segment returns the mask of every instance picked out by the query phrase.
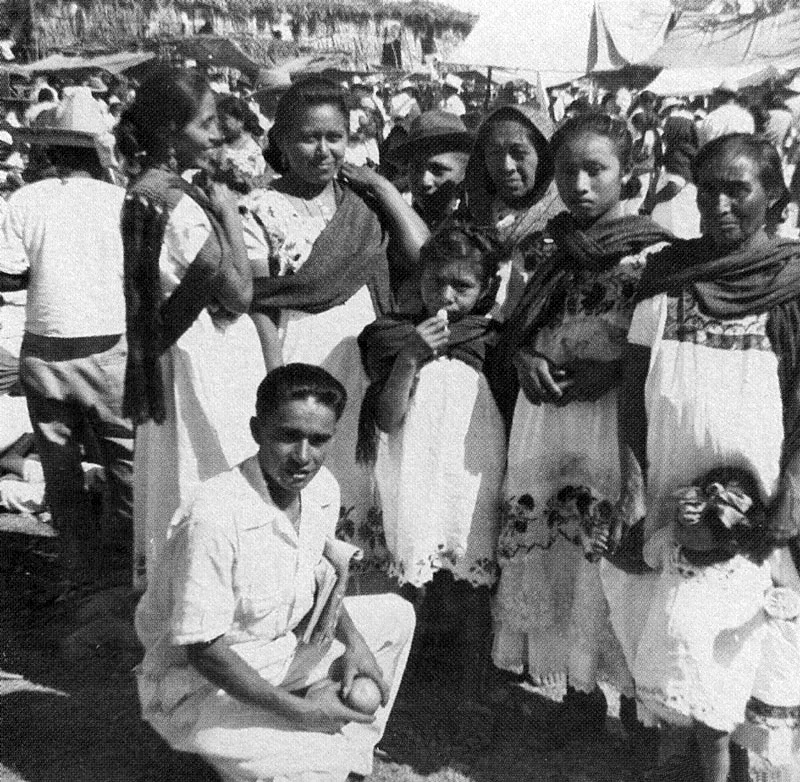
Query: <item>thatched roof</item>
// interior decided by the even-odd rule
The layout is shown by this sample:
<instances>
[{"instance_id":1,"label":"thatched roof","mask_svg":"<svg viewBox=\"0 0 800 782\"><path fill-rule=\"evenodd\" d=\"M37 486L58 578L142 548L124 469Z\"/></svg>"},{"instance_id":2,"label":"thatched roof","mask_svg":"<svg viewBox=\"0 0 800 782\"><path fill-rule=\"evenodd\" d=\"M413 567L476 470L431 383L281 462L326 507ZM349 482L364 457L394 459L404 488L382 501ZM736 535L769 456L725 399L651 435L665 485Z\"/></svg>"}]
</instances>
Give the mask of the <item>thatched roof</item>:
<instances>
[{"instance_id":1,"label":"thatched roof","mask_svg":"<svg viewBox=\"0 0 800 782\"><path fill-rule=\"evenodd\" d=\"M260 12L276 18L284 12L302 20L312 19L319 20L330 18L346 21L372 19L399 19L409 24L420 25L431 23L468 31L476 22L477 16L456 9L442 3L427 0L177 0L182 5L204 5L234 14L246 14Z\"/></svg>"}]
</instances>

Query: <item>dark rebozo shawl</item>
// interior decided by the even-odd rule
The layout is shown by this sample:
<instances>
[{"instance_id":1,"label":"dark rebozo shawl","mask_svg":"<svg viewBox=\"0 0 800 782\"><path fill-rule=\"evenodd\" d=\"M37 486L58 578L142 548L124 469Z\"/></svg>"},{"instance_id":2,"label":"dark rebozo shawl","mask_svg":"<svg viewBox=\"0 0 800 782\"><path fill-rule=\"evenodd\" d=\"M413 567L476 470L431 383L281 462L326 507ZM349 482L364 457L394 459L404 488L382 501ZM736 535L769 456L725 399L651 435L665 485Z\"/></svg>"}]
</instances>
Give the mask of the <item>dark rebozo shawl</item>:
<instances>
[{"instance_id":1,"label":"dark rebozo shawl","mask_svg":"<svg viewBox=\"0 0 800 782\"><path fill-rule=\"evenodd\" d=\"M389 377L398 354L410 339L416 338L416 325L429 316L413 317L398 314L379 318L363 330L358 339L363 365L370 382L361 407L356 457L359 462L374 463L377 451L377 435L376 417L378 400ZM462 361L480 373L484 371L487 351L497 337L497 324L484 316L470 315L450 324L450 341L446 350L442 355ZM435 358L432 352L428 360Z\"/></svg>"},{"instance_id":2,"label":"dark rebozo shawl","mask_svg":"<svg viewBox=\"0 0 800 782\"><path fill-rule=\"evenodd\" d=\"M800 450L800 242L787 239L772 239L761 247L748 251L738 251L720 256L708 238L677 240L673 245L652 256L640 281L637 300L641 301L663 293L675 295L687 289L707 316L723 320L768 313L767 334L778 358L778 372L783 405L784 437L782 460L783 468L798 457ZM781 481L775 501L785 509L780 519L772 518L771 534L778 540L793 539L800 531L800 477L782 469Z\"/></svg>"},{"instance_id":3,"label":"dark rebozo shawl","mask_svg":"<svg viewBox=\"0 0 800 782\"><path fill-rule=\"evenodd\" d=\"M585 269L601 272L610 269L625 257L636 254L657 243L672 240L672 236L648 217L632 215L596 224L585 230L581 230L569 212L563 212L548 222L546 233L554 240L557 249L552 258L540 262L529 280L522 298L509 319L503 326L500 339L492 349L488 360L487 373L491 387L509 430L519 390L519 381L512 359L521 347L532 344L537 331L555 317L564 303L575 271Z\"/></svg>"},{"instance_id":4,"label":"dark rebozo shawl","mask_svg":"<svg viewBox=\"0 0 800 782\"><path fill-rule=\"evenodd\" d=\"M316 239L308 258L296 273L284 276L255 278L254 284L253 310L268 314L275 319L279 310L288 308L314 314L326 311L345 302L366 284L369 288L377 314L389 314L393 308L389 277L389 263L387 253L388 238L375 207L347 186L336 182L337 209L331 221Z\"/></svg>"},{"instance_id":5,"label":"dark rebozo shawl","mask_svg":"<svg viewBox=\"0 0 800 782\"><path fill-rule=\"evenodd\" d=\"M122 211L121 224L124 248L124 274L128 351L122 412L136 424L152 420L160 424L165 420L164 390L159 358L192 324L204 308L215 301L214 295L220 275L224 274L232 256L226 236L204 192L175 173L159 168L150 168L129 188ZM175 289L167 298L161 290L159 263L165 230L172 210L186 194L199 204L209 219L213 231Z\"/></svg>"}]
</instances>

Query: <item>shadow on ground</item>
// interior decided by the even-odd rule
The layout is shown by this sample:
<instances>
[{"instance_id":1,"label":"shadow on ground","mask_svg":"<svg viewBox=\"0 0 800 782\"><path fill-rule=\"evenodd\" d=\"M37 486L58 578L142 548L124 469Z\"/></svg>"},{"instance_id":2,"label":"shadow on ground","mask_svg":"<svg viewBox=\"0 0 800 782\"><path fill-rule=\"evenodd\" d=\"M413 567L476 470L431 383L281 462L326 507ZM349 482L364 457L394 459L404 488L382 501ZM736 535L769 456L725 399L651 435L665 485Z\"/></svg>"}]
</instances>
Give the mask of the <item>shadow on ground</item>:
<instances>
[{"instance_id":1,"label":"shadow on ground","mask_svg":"<svg viewBox=\"0 0 800 782\"><path fill-rule=\"evenodd\" d=\"M214 773L195 758L173 752L140 720L133 671L139 652L129 644L133 601L124 589L108 602L87 600L62 582L52 552L40 543L6 541L0 540L0 778L4 782L214 782ZM407 675L383 741L371 780L378 782L531 782L625 782L634 778L634 762L617 732L584 735L554 734L554 705L511 686L496 686L482 711L460 712L456 709L453 664L455 653L442 638L423 653ZM76 643L65 643L77 626L115 629L111 634L88 635Z\"/></svg>"}]
</instances>

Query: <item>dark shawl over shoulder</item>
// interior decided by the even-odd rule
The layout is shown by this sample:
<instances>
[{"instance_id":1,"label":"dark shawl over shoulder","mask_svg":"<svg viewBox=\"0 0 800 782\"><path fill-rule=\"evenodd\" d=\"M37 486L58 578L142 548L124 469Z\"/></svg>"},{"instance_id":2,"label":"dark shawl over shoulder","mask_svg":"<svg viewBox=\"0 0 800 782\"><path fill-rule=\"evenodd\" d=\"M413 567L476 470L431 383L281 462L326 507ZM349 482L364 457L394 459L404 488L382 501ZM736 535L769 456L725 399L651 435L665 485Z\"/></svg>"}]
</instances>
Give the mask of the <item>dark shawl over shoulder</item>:
<instances>
[{"instance_id":1,"label":"dark shawl over shoulder","mask_svg":"<svg viewBox=\"0 0 800 782\"><path fill-rule=\"evenodd\" d=\"M295 274L277 277L261 277L254 280L253 309L274 316L276 311L288 308L314 314L326 311L344 303L362 287L368 284L376 311L380 314L390 313L392 309L387 252L388 237L375 210L351 188L337 184L337 209L332 220L320 234L315 242L308 258Z\"/></svg>"},{"instance_id":2,"label":"dark shawl over shoulder","mask_svg":"<svg viewBox=\"0 0 800 782\"><path fill-rule=\"evenodd\" d=\"M537 331L555 317L563 303L576 270L585 269L600 272L611 268L625 257L636 254L658 242L671 241L673 237L648 217L632 215L594 225L586 230L579 229L573 217L566 211L549 221L546 232L555 242L557 250L553 256L540 262L530 278L520 302L502 329L501 338L489 357L487 374L494 393L509 429L519 390L519 383L513 359L520 348L532 344Z\"/></svg>"},{"instance_id":3,"label":"dark shawl over shoulder","mask_svg":"<svg viewBox=\"0 0 800 782\"><path fill-rule=\"evenodd\" d=\"M363 401L360 416L356 458L361 462L371 463L375 460L377 445L376 413L378 399L390 375L397 355L410 339L416 338L416 325L428 316L418 317L396 315L379 318L365 328L358 339L363 364L370 383ZM497 337L497 325L485 316L470 315L450 324L450 340L444 356L462 361L479 372L484 371L487 350ZM430 353L430 361L435 357Z\"/></svg>"},{"instance_id":4,"label":"dark shawl over shoulder","mask_svg":"<svg viewBox=\"0 0 800 782\"><path fill-rule=\"evenodd\" d=\"M651 257L641 279L637 299L641 301L663 293L678 295L683 289L690 292L705 315L724 320L768 313L767 333L778 358L778 372L783 404L784 435L781 483L775 502L784 508L779 518L772 516L771 532L778 540L792 538L800 532L800 477L785 469L800 456L800 242L786 239L775 239L752 251L738 251L721 256L716 253L710 239L681 240Z\"/></svg>"},{"instance_id":5,"label":"dark shawl over shoulder","mask_svg":"<svg viewBox=\"0 0 800 782\"><path fill-rule=\"evenodd\" d=\"M159 356L184 334L204 308L215 301L214 295L220 275L231 261L231 253L225 234L203 191L172 172L154 168L148 170L129 189L122 211L121 224L124 248L124 286L125 290L128 352L123 403L124 414L137 424L150 420L161 423L165 420L164 390ZM202 207L213 229L211 234L177 287L168 298L161 291L159 263L166 226L172 211L184 195L188 195Z\"/></svg>"}]
</instances>

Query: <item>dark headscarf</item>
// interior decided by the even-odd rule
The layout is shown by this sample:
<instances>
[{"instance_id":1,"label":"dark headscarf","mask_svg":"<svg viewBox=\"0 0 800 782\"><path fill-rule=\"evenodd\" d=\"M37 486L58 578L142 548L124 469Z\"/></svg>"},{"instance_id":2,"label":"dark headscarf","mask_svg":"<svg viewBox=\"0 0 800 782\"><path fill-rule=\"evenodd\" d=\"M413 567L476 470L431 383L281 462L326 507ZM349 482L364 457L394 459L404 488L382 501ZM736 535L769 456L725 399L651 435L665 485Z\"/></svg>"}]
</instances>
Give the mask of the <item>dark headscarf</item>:
<instances>
[{"instance_id":1,"label":"dark headscarf","mask_svg":"<svg viewBox=\"0 0 800 782\"><path fill-rule=\"evenodd\" d=\"M161 425L165 419L164 385L159 357L185 333L206 306L215 302L215 290L234 256L226 235L206 194L200 187L187 182L176 173L150 167L128 190L121 216L121 227L124 249L124 281L128 350L122 412L136 424L152 420ZM175 290L168 297L162 293L159 270L161 249L169 216L179 201L188 194L203 210L213 230Z\"/></svg>"},{"instance_id":2,"label":"dark headscarf","mask_svg":"<svg viewBox=\"0 0 800 782\"><path fill-rule=\"evenodd\" d=\"M553 132L553 125L548 115L532 105L507 105L498 109L486 117L478 129L474 148L467 167L465 177L466 207L475 224L482 227L494 227L495 217L492 212L495 190L485 162L485 144L488 131L493 122L506 119L518 122L531 132L539 158L535 184L526 201L529 205L528 212L515 227L514 237L520 239L536 231L542 230L549 219L562 210L563 206L553 183L554 161L547 142Z\"/></svg>"},{"instance_id":3,"label":"dark headscarf","mask_svg":"<svg viewBox=\"0 0 800 782\"><path fill-rule=\"evenodd\" d=\"M428 316L417 317L393 315L379 318L364 329L358 339L363 365L370 382L363 401L360 415L357 454L358 461L367 463L374 462L377 450L376 410L379 398L391 373L398 353L413 339L417 339L416 325ZM479 372L484 371L487 349L497 338L497 325L485 316L469 315L450 324L450 340L442 355L461 361ZM428 353L428 360L434 360L433 352Z\"/></svg>"},{"instance_id":4,"label":"dark headscarf","mask_svg":"<svg viewBox=\"0 0 800 782\"><path fill-rule=\"evenodd\" d=\"M363 198L351 188L337 181L335 185L337 208L331 221L315 240L309 257L296 273L290 275L258 278L254 279L253 309L274 316L280 309L289 308L313 314L326 311L345 302L363 286L368 285L377 314L385 314L393 310L393 302L389 284L389 266L387 253L388 235L383 226L376 206Z\"/></svg>"},{"instance_id":5,"label":"dark headscarf","mask_svg":"<svg viewBox=\"0 0 800 782\"><path fill-rule=\"evenodd\" d=\"M539 263L526 287L524 295L504 327L501 338L491 357L488 377L499 406L509 426L519 390L519 384L513 359L520 348L532 344L537 331L555 317L563 303L575 272L583 268L598 273L612 268L623 258L638 253L659 242L672 240L672 236L648 217L633 215L598 223L585 230L581 230L570 212L562 212L548 223L547 232L555 241L557 250L552 258Z\"/></svg>"},{"instance_id":6,"label":"dark headscarf","mask_svg":"<svg viewBox=\"0 0 800 782\"><path fill-rule=\"evenodd\" d=\"M796 458L800 445L800 242L787 239L774 239L751 251L738 250L721 256L708 237L676 241L673 245L650 257L640 283L637 300L644 300L662 293L677 295L684 290L689 291L705 315L722 320L742 318L751 315L768 313L767 334L778 358L778 373L783 405L784 438L782 459L784 468ZM800 479L783 469L776 502L787 511L784 518L771 520L770 534L779 541L798 535L800 523Z\"/></svg>"}]
</instances>

